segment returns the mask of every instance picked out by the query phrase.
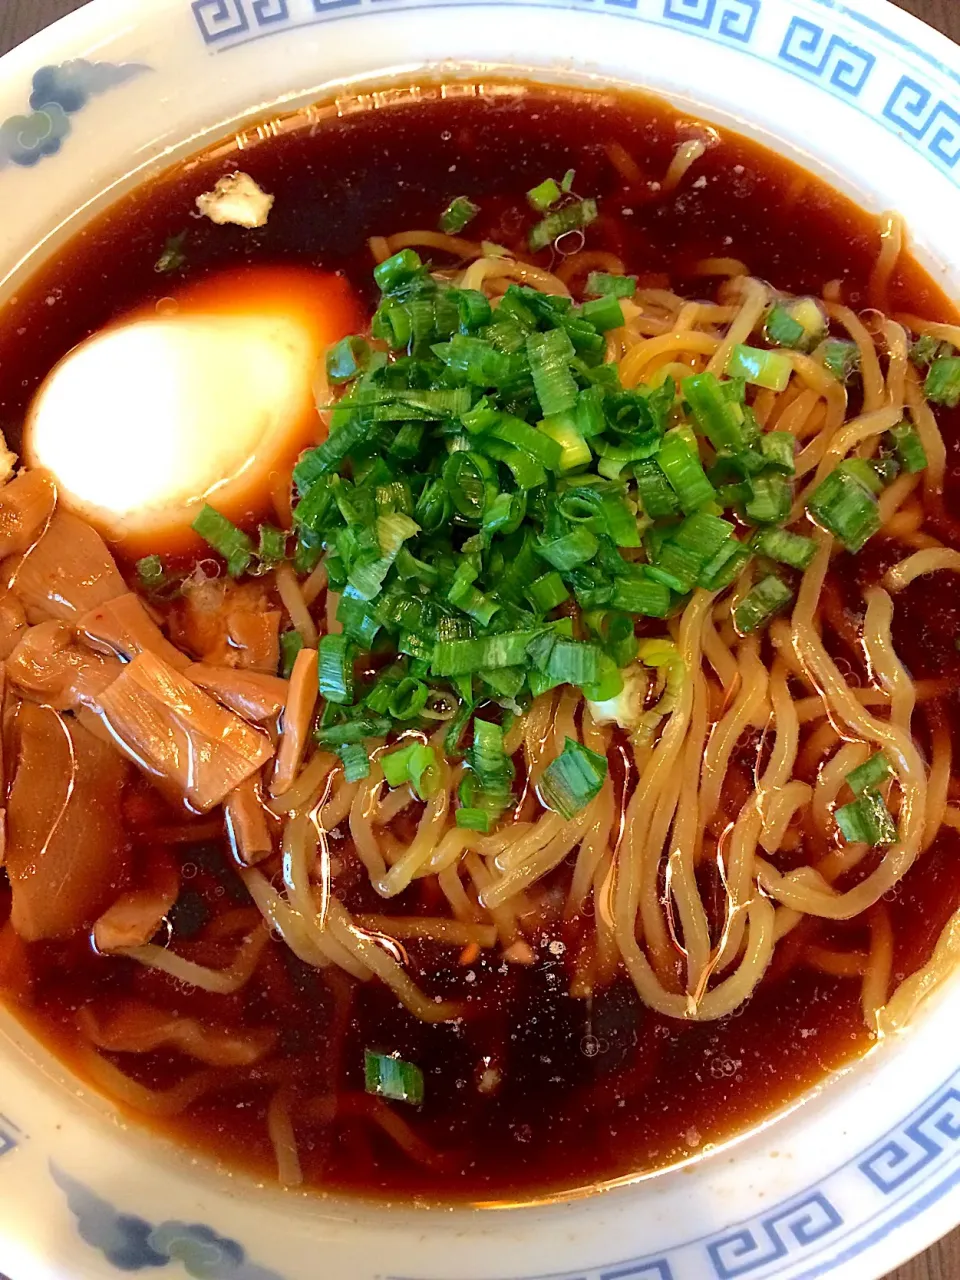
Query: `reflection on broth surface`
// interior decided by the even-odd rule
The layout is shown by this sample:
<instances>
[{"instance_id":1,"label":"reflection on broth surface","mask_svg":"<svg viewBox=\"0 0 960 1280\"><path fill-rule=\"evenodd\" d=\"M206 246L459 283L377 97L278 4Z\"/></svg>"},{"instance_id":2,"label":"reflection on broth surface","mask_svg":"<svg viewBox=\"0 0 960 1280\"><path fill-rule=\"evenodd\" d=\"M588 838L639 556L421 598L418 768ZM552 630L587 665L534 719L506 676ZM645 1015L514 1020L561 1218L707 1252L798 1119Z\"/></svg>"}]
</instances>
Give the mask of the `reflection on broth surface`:
<instances>
[{"instance_id":1,"label":"reflection on broth surface","mask_svg":"<svg viewBox=\"0 0 960 1280\"><path fill-rule=\"evenodd\" d=\"M44 462L0 489L6 834L0 981L6 1002L72 1069L164 1134L283 1184L410 1199L507 1201L588 1188L694 1157L776 1111L910 1017L920 972L942 977L951 960L941 935L960 903L955 747L960 540L956 511L960 332L952 306L910 256L897 218L872 219L817 179L762 148L640 96L490 83L375 95L302 113L178 166L92 222L6 304L0 329L0 421L10 447ZM249 355L157 355L176 323L243 314L311 316L296 395L250 373L266 339L244 328ZM264 227L223 226L198 215L196 198L239 169L275 199ZM57 363L101 330L145 325L145 372L109 389L109 333L72 355L70 394L46 400ZM171 469L160 520L135 530L126 513L143 455ZM99 445L91 468L70 431L73 413ZM272 454L258 442L275 428L287 443Z\"/></svg>"}]
</instances>

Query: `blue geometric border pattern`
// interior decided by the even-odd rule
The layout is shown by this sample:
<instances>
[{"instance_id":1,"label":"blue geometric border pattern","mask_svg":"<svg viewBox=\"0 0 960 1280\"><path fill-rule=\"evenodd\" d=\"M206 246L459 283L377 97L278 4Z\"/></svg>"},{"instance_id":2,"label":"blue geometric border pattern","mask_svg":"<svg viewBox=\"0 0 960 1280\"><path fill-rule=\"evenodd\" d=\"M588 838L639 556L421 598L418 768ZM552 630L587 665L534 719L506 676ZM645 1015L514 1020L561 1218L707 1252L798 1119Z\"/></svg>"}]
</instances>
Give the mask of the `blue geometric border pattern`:
<instances>
[{"instance_id":1,"label":"blue geometric border pattern","mask_svg":"<svg viewBox=\"0 0 960 1280\"><path fill-rule=\"evenodd\" d=\"M927 151L949 169L955 169L960 159L960 111L934 95L931 89L910 76L903 75L884 108L884 114L894 125L925 145Z\"/></svg>"},{"instance_id":2,"label":"blue geometric border pattern","mask_svg":"<svg viewBox=\"0 0 960 1280\"><path fill-rule=\"evenodd\" d=\"M910 1115L895 1126L867 1152L861 1152L797 1195L765 1212L732 1224L722 1232L686 1239L657 1255L601 1264L575 1271L524 1276L522 1280L775 1280L787 1274L794 1280L823 1280L839 1265L885 1239L896 1227L915 1218L960 1184L960 1074L958 1070ZM413 1280L393 1274L388 1280Z\"/></svg>"},{"instance_id":3,"label":"blue geometric border pattern","mask_svg":"<svg viewBox=\"0 0 960 1280\"><path fill-rule=\"evenodd\" d=\"M745 56L774 66L823 89L890 131L960 186L960 75L931 54L837 0L794 0L795 10L807 10L817 17L786 12L788 5L764 8L764 0L188 0L201 38L212 53L220 53L279 32L359 17L388 8L422 10L477 5L504 8L512 3L553 10L578 9L655 26L670 27L741 50Z\"/></svg>"},{"instance_id":4,"label":"blue geometric border pattern","mask_svg":"<svg viewBox=\"0 0 960 1280\"><path fill-rule=\"evenodd\" d=\"M802 1199L778 1210L754 1224L743 1227L710 1243L708 1249L718 1280L732 1280L753 1274L775 1262L779 1262L798 1250L819 1242L843 1225L843 1218L822 1191L815 1191Z\"/></svg>"},{"instance_id":5,"label":"blue geometric border pattern","mask_svg":"<svg viewBox=\"0 0 960 1280\"><path fill-rule=\"evenodd\" d=\"M693 26L705 31L714 31L718 34L748 44L752 37L760 9L760 0L665 0L663 15L665 19Z\"/></svg>"},{"instance_id":6,"label":"blue geometric border pattern","mask_svg":"<svg viewBox=\"0 0 960 1280\"><path fill-rule=\"evenodd\" d=\"M902 1132L893 1136L859 1163L859 1168L884 1195L890 1195L915 1178L951 1149L960 1153L960 1090L951 1087L919 1116L904 1128Z\"/></svg>"},{"instance_id":7,"label":"blue geometric border pattern","mask_svg":"<svg viewBox=\"0 0 960 1280\"><path fill-rule=\"evenodd\" d=\"M0 1113L0 1157L4 1156L19 1146L23 1135L21 1130L6 1116Z\"/></svg>"},{"instance_id":8,"label":"blue geometric border pattern","mask_svg":"<svg viewBox=\"0 0 960 1280\"><path fill-rule=\"evenodd\" d=\"M828 77L830 84L854 97L859 97L876 63L876 58L871 52L850 42L835 34L827 35L823 27L799 16L793 18L780 50L780 58L816 78Z\"/></svg>"}]
</instances>

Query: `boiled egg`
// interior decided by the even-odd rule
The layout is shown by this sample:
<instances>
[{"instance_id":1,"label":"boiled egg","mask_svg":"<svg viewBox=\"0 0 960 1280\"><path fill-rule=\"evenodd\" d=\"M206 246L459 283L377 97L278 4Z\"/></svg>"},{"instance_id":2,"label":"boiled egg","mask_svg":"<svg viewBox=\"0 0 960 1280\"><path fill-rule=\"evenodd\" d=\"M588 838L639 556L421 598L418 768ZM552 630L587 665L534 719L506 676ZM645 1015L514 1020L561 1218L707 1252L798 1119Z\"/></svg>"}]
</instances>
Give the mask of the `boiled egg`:
<instances>
[{"instance_id":1,"label":"boiled egg","mask_svg":"<svg viewBox=\"0 0 960 1280\"><path fill-rule=\"evenodd\" d=\"M272 495L284 484L297 454L325 434L312 391L317 368L327 346L358 327L359 317L348 285L341 277L310 270L257 268L228 273L120 320L78 346L57 365L36 394L24 431L24 454L28 464L45 468L55 475L61 500L129 554L189 549L196 539L189 526L205 502L235 521L269 514Z\"/></svg>"}]
</instances>

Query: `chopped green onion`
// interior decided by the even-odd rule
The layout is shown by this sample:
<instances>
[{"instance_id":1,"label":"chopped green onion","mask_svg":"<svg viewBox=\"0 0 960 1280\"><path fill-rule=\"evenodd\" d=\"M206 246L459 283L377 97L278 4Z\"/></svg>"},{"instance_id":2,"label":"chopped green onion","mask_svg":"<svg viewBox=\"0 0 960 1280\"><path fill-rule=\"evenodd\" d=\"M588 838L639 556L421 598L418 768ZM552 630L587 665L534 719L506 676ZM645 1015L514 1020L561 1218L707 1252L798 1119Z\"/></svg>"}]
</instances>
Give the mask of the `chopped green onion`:
<instances>
[{"instance_id":1,"label":"chopped green onion","mask_svg":"<svg viewBox=\"0 0 960 1280\"><path fill-rule=\"evenodd\" d=\"M821 354L824 366L840 381L846 383L854 373L860 369L861 358L859 348L855 342L844 340L829 340L823 346Z\"/></svg>"},{"instance_id":2,"label":"chopped green onion","mask_svg":"<svg viewBox=\"0 0 960 1280\"><path fill-rule=\"evenodd\" d=\"M417 718L426 705L430 693L428 686L421 680L409 676L402 679L392 690L386 709L393 719L400 721Z\"/></svg>"},{"instance_id":3,"label":"chopped green onion","mask_svg":"<svg viewBox=\"0 0 960 1280\"><path fill-rule=\"evenodd\" d=\"M377 265L373 270L374 279L383 294L390 294L422 272L423 264L418 254L411 249L405 248Z\"/></svg>"},{"instance_id":4,"label":"chopped green onion","mask_svg":"<svg viewBox=\"0 0 960 1280\"><path fill-rule=\"evenodd\" d=\"M360 336L354 335L342 339L328 348L325 359L327 380L334 385L339 385L350 381L359 376L367 365L370 354L369 344Z\"/></svg>"},{"instance_id":5,"label":"chopped green onion","mask_svg":"<svg viewBox=\"0 0 960 1280\"><path fill-rule=\"evenodd\" d=\"M525 594L539 612L546 613L569 599L569 593L560 575L555 571L551 571L534 580L525 590Z\"/></svg>"},{"instance_id":6,"label":"chopped green onion","mask_svg":"<svg viewBox=\"0 0 960 1280\"><path fill-rule=\"evenodd\" d=\"M547 543L539 544L538 554L560 572L567 571L587 562L595 556L599 548L599 544L595 536L587 529L581 526L570 533Z\"/></svg>"},{"instance_id":7,"label":"chopped green onion","mask_svg":"<svg viewBox=\"0 0 960 1280\"><path fill-rule=\"evenodd\" d=\"M210 505L205 505L190 526L196 533L226 560L228 574L233 577L239 576L246 571L255 555L254 544L248 535Z\"/></svg>"},{"instance_id":8,"label":"chopped green onion","mask_svg":"<svg viewBox=\"0 0 960 1280\"><path fill-rule=\"evenodd\" d=\"M705 474L698 455L688 444L682 434L668 433L664 438L657 456L657 462L678 498L682 509L686 514L695 511L706 503L715 499L716 493Z\"/></svg>"},{"instance_id":9,"label":"chopped green onion","mask_svg":"<svg viewBox=\"0 0 960 1280\"><path fill-rule=\"evenodd\" d=\"M424 1099L424 1077L420 1068L395 1056L373 1052L367 1048L364 1059L365 1069L365 1092L391 1100L405 1102L415 1106L422 1106Z\"/></svg>"},{"instance_id":10,"label":"chopped green onion","mask_svg":"<svg viewBox=\"0 0 960 1280\"><path fill-rule=\"evenodd\" d=\"M155 590L165 585L167 578L161 558L156 553L142 558L136 562L136 569L139 582L147 590Z\"/></svg>"},{"instance_id":11,"label":"chopped green onion","mask_svg":"<svg viewBox=\"0 0 960 1280\"><path fill-rule=\"evenodd\" d=\"M770 471L751 477L749 482L751 493L744 505L744 513L751 522L758 524L781 524L788 519L793 499L793 491L791 483L787 477L778 472Z\"/></svg>"},{"instance_id":12,"label":"chopped green onion","mask_svg":"<svg viewBox=\"0 0 960 1280\"><path fill-rule=\"evenodd\" d=\"M945 357L941 356L933 361L925 382L925 394L928 400L955 409L960 403L960 356Z\"/></svg>"},{"instance_id":13,"label":"chopped green onion","mask_svg":"<svg viewBox=\"0 0 960 1280\"><path fill-rule=\"evenodd\" d=\"M714 556L702 567L696 584L707 590L714 591L724 590L734 582L751 557L750 548L734 538L730 538L722 545Z\"/></svg>"},{"instance_id":14,"label":"chopped green onion","mask_svg":"<svg viewBox=\"0 0 960 1280\"><path fill-rule=\"evenodd\" d=\"M470 616L483 626L487 626L500 607L498 602L486 596L472 585L477 572L468 564L462 564L455 574L453 583L447 595L449 602Z\"/></svg>"},{"instance_id":15,"label":"chopped green onion","mask_svg":"<svg viewBox=\"0 0 960 1280\"><path fill-rule=\"evenodd\" d=\"M684 379L681 385L682 395L690 407L697 425L716 450L738 453L745 447L744 416L742 408L725 394L724 387L712 373L704 373Z\"/></svg>"},{"instance_id":16,"label":"chopped green onion","mask_svg":"<svg viewBox=\"0 0 960 1280\"><path fill-rule=\"evenodd\" d=\"M804 329L802 324L790 314L786 307L778 304L769 311L766 321L765 328L767 340L776 345L791 348L798 348L804 337Z\"/></svg>"},{"instance_id":17,"label":"chopped green onion","mask_svg":"<svg viewBox=\"0 0 960 1280\"><path fill-rule=\"evenodd\" d=\"M642 616L664 618L670 610L671 598L669 588L662 583L648 578L617 578L615 582L610 603L613 608Z\"/></svg>"},{"instance_id":18,"label":"chopped green onion","mask_svg":"<svg viewBox=\"0 0 960 1280\"><path fill-rule=\"evenodd\" d=\"M367 750L361 743L344 743L337 749L344 768L344 780L348 783L358 782L368 777L370 770L370 762Z\"/></svg>"},{"instance_id":19,"label":"chopped green onion","mask_svg":"<svg viewBox=\"0 0 960 1280\"><path fill-rule=\"evenodd\" d=\"M527 191L527 200L531 207L538 213L543 213L560 200L563 193L557 182L553 178L548 178L533 188Z\"/></svg>"},{"instance_id":20,"label":"chopped green onion","mask_svg":"<svg viewBox=\"0 0 960 1280\"><path fill-rule=\"evenodd\" d=\"M813 539L781 529L767 529L757 533L753 544L757 551L771 559L800 570L806 569L816 552L816 544Z\"/></svg>"},{"instance_id":21,"label":"chopped green onion","mask_svg":"<svg viewBox=\"0 0 960 1280\"><path fill-rule=\"evenodd\" d=\"M601 791L608 769L606 758L568 737L565 741L563 752L546 769L541 777L539 789L545 806L559 813L566 819L572 819Z\"/></svg>"},{"instance_id":22,"label":"chopped green onion","mask_svg":"<svg viewBox=\"0 0 960 1280\"><path fill-rule=\"evenodd\" d=\"M839 539L849 551L856 552L880 529L881 523L876 495L858 473L842 464L821 482L807 502L807 510L815 521Z\"/></svg>"},{"instance_id":23,"label":"chopped green onion","mask_svg":"<svg viewBox=\"0 0 960 1280\"><path fill-rule=\"evenodd\" d=\"M734 611L734 625L741 635L748 635L765 624L778 611L787 605L793 597L793 592L776 575L768 575L751 589Z\"/></svg>"},{"instance_id":24,"label":"chopped green onion","mask_svg":"<svg viewBox=\"0 0 960 1280\"><path fill-rule=\"evenodd\" d=\"M350 704L354 701L353 680L353 656L349 642L344 634L327 634L320 638L318 647L319 671L319 693L330 702L338 704Z\"/></svg>"},{"instance_id":25,"label":"chopped green onion","mask_svg":"<svg viewBox=\"0 0 960 1280\"><path fill-rule=\"evenodd\" d=\"M954 351L951 345L931 335L921 335L911 346L909 356L912 363L921 370L927 371L932 363L939 357L951 355Z\"/></svg>"},{"instance_id":26,"label":"chopped green onion","mask_svg":"<svg viewBox=\"0 0 960 1280\"><path fill-rule=\"evenodd\" d=\"M610 293L593 300L585 302L581 308L581 316L590 323L601 333L622 326L625 322L618 298Z\"/></svg>"},{"instance_id":27,"label":"chopped green onion","mask_svg":"<svg viewBox=\"0 0 960 1280\"><path fill-rule=\"evenodd\" d=\"M545 248L570 231L582 229L596 220L598 213L596 201L592 199L585 199L568 205L547 215L542 221L534 226L529 235L529 246L535 252Z\"/></svg>"},{"instance_id":28,"label":"chopped green onion","mask_svg":"<svg viewBox=\"0 0 960 1280\"><path fill-rule=\"evenodd\" d=\"M280 634L281 674L285 679L289 679L297 655L304 646L304 642L300 632L294 629L290 629Z\"/></svg>"},{"instance_id":29,"label":"chopped green onion","mask_svg":"<svg viewBox=\"0 0 960 1280\"><path fill-rule=\"evenodd\" d=\"M527 336L526 349L535 389L544 417L562 413L574 407L577 401L578 389L569 365L575 354L570 338L563 329L556 329L543 333L534 333Z\"/></svg>"},{"instance_id":30,"label":"chopped green onion","mask_svg":"<svg viewBox=\"0 0 960 1280\"><path fill-rule=\"evenodd\" d=\"M703 564L713 557L724 543L733 536L734 526L729 522L717 516L704 512L698 512L689 516L671 533L670 538L675 544L697 556Z\"/></svg>"},{"instance_id":31,"label":"chopped green onion","mask_svg":"<svg viewBox=\"0 0 960 1280\"><path fill-rule=\"evenodd\" d=\"M164 248L155 264L154 269L157 273L168 274L182 269L187 263L187 257L183 250L189 233L185 230L179 234L168 238L165 243Z\"/></svg>"},{"instance_id":32,"label":"chopped green onion","mask_svg":"<svg viewBox=\"0 0 960 1280\"><path fill-rule=\"evenodd\" d=\"M789 359L781 353L752 347L742 344L736 344L733 348L727 361L726 368L727 375L733 378L743 378L747 383L778 392L785 390L792 374L793 367Z\"/></svg>"},{"instance_id":33,"label":"chopped green onion","mask_svg":"<svg viewBox=\"0 0 960 1280\"><path fill-rule=\"evenodd\" d=\"M492 830L493 820L491 815L486 809L461 807L455 811L455 824L457 828L475 831L484 834L488 834Z\"/></svg>"},{"instance_id":34,"label":"chopped green onion","mask_svg":"<svg viewBox=\"0 0 960 1280\"><path fill-rule=\"evenodd\" d=\"M572 190L573 183L575 178L575 169L569 167L565 172L560 184L561 190L564 194L569 194Z\"/></svg>"},{"instance_id":35,"label":"chopped green onion","mask_svg":"<svg viewBox=\"0 0 960 1280\"><path fill-rule=\"evenodd\" d=\"M871 790L866 790L854 801L836 810L834 815L841 832L848 843L865 843L871 846L886 845L896 842L897 828L880 794Z\"/></svg>"},{"instance_id":36,"label":"chopped green onion","mask_svg":"<svg viewBox=\"0 0 960 1280\"><path fill-rule=\"evenodd\" d=\"M876 752L865 763L857 767L847 775L845 780L855 795L859 795L867 790L876 788L888 779L893 773L892 767L883 752Z\"/></svg>"},{"instance_id":37,"label":"chopped green onion","mask_svg":"<svg viewBox=\"0 0 960 1280\"><path fill-rule=\"evenodd\" d=\"M768 340L776 345L810 352L821 340L827 330L827 321L821 306L814 298L807 297L794 299L786 303L775 306L768 315L765 328Z\"/></svg>"},{"instance_id":38,"label":"chopped green onion","mask_svg":"<svg viewBox=\"0 0 960 1280\"><path fill-rule=\"evenodd\" d=\"M585 289L586 295L595 297L610 296L621 299L632 297L636 291L638 277L630 275L621 275L599 272L591 272L588 276Z\"/></svg>"},{"instance_id":39,"label":"chopped green onion","mask_svg":"<svg viewBox=\"0 0 960 1280\"><path fill-rule=\"evenodd\" d=\"M928 458L919 434L914 426L907 423L902 423L891 430L890 435L897 458L905 471L912 474L923 471L928 465Z\"/></svg>"},{"instance_id":40,"label":"chopped green onion","mask_svg":"<svg viewBox=\"0 0 960 1280\"><path fill-rule=\"evenodd\" d=\"M656 461L638 461L634 468L638 492L643 512L652 519L675 515L679 509L679 503L662 470Z\"/></svg>"},{"instance_id":41,"label":"chopped green onion","mask_svg":"<svg viewBox=\"0 0 960 1280\"><path fill-rule=\"evenodd\" d=\"M259 528L259 544L257 552L257 558L263 567L272 567L283 561L286 557L287 536L285 532L269 524L262 524Z\"/></svg>"},{"instance_id":42,"label":"chopped green onion","mask_svg":"<svg viewBox=\"0 0 960 1280\"><path fill-rule=\"evenodd\" d=\"M460 232L476 215L479 211L479 207L466 197L458 196L452 200L440 216L439 227L443 233L454 235Z\"/></svg>"},{"instance_id":43,"label":"chopped green onion","mask_svg":"<svg viewBox=\"0 0 960 1280\"><path fill-rule=\"evenodd\" d=\"M795 438L790 432L780 431L772 431L760 436L760 450L766 465L787 475L795 475Z\"/></svg>"},{"instance_id":44,"label":"chopped green onion","mask_svg":"<svg viewBox=\"0 0 960 1280\"><path fill-rule=\"evenodd\" d=\"M422 801L431 797L439 787L442 776L433 748L417 741L381 756L379 760L388 786L395 788L409 783Z\"/></svg>"},{"instance_id":45,"label":"chopped green onion","mask_svg":"<svg viewBox=\"0 0 960 1280\"><path fill-rule=\"evenodd\" d=\"M556 470L565 473L590 464L593 456L590 446L579 431L571 415L565 413L545 418L539 424L541 434L556 443L560 449L560 456Z\"/></svg>"},{"instance_id":46,"label":"chopped green onion","mask_svg":"<svg viewBox=\"0 0 960 1280\"><path fill-rule=\"evenodd\" d=\"M320 746L338 748L344 744L360 742L369 738L383 737L392 729L392 723L388 717L374 715L361 715L342 724L326 725L315 732L315 739Z\"/></svg>"},{"instance_id":47,"label":"chopped green onion","mask_svg":"<svg viewBox=\"0 0 960 1280\"><path fill-rule=\"evenodd\" d=\"M523 664L527 659L527 648L536 633L526 631L502 633L466 640L438 641L434 647L431 660L431 670L435 676L452 676L469 675L486 668L493 669Z\"/></svg>"}]
</instances>

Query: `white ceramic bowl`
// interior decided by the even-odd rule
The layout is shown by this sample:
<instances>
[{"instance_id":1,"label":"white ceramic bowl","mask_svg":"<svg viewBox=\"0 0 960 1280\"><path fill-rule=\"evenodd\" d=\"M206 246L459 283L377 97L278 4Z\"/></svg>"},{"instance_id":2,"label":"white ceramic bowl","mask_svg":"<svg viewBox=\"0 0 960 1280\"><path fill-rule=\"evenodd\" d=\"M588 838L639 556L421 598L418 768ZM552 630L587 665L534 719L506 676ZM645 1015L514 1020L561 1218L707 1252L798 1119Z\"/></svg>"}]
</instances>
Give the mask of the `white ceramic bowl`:
<instances>
[{"instance_id":1,"label":"white ceramic bowl","mask_svg":"<svg viewBox=\"0 0 960 1280\"><path fill-rule=\"evenodd\" d=\"M908 218L920 258L960 296L960 260L954 257L960 213L960 50L883 0L97 0L0 61L0 293L12 291L30 251L50 252L84 218L123 188L238 123L327 94L332 84L413 76L426 65L533 67L545 78L618 79L651 88L713 120L769 141L876 211L895 206ZM685 1167L587 1200L527 1208L451 1211L345 1204L258 1188L192 1159L118 1120L106 1104L82 1090L8 1022L0 1058L0 1269L17 1280L81 1276L107 1280L121 1271L153 1270L205 1280L563 1280L877 1279L960 1221L960 983L934 997L909 1032L765 1127Z\"/></svg>"}]
</instances>

